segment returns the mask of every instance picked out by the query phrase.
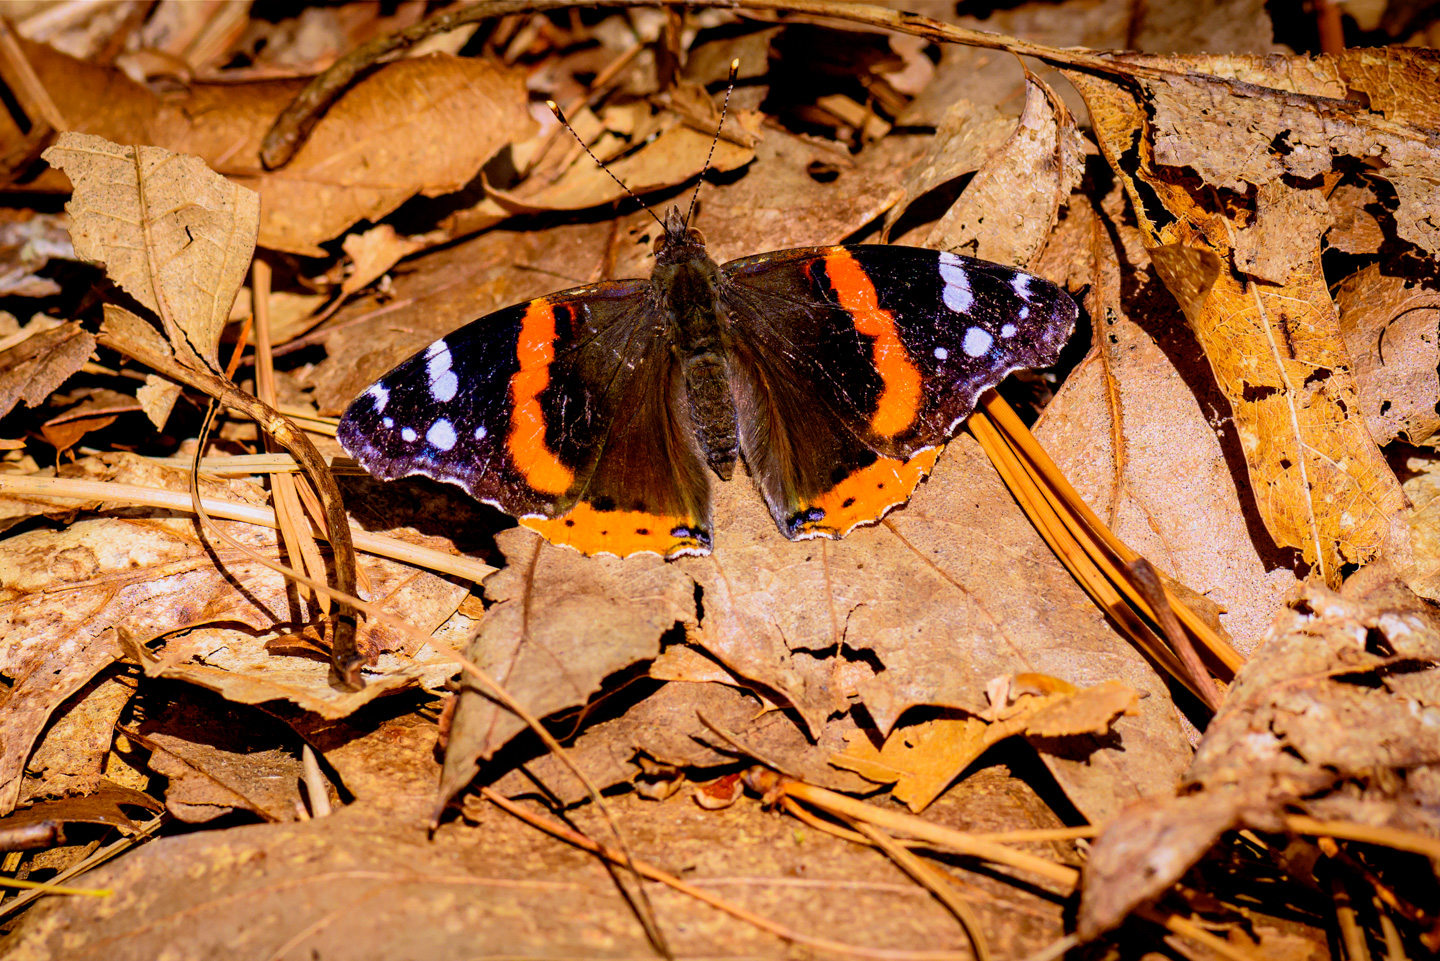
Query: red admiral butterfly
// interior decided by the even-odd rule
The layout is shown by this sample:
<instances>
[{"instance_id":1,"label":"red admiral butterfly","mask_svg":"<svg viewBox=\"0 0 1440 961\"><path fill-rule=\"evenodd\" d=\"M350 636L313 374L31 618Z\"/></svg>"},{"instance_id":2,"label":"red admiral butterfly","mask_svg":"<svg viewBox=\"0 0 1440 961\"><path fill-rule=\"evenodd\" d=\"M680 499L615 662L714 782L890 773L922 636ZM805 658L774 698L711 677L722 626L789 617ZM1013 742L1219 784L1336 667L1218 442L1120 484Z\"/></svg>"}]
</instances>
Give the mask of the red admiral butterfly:
<instances>
[{"instance_id":1,"label":"red admiral butterfly","mask_svg":"<svg viewBox=\"0 0 1440 961\"><path fill-rule=\"evenodd\" d=\"M1060 288L1034 275L956 254L899 246L832 246L771 252L716 265L698 232L673 208L654 247L656 265L649 280L606 281L553 294L476 319L397 366L351 402L338 427L338 441L369 473L386 480L418 474L459 485L473 496L515 516L549 540L591 554L707 555L712 545L709 471L726 480L742 458L783 534L792 540L842 536L907 501L984 392L1015 370L1053 364L1073 328L1078 308Z\"/></svg>"}]
</instances>

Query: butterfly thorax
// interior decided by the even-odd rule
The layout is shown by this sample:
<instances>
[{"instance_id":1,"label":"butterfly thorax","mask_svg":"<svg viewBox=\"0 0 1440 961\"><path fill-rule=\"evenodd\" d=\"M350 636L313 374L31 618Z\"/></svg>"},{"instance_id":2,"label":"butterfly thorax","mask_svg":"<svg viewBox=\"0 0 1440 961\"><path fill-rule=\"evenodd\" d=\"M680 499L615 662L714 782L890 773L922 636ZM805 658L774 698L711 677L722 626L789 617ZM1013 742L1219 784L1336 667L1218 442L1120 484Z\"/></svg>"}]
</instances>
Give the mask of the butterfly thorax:
<instances>
[{"instance_id":1,"label":"butterfly thorax","mask_svg":"<svg viewBox=\"0 0 1440 961\"><path fill-rule=\"evenodd\" d=\"M722 479L730 479L738 454L736 411L729 377L730 331L717 306L723 275L706 250L699 232L686 228L675 210L671 212L664 237L656 245L656 264L651 280L655 297L662 306L667 338L681 376L685 403L697 443L711 469Z\"/></svg>"}]
</instances>

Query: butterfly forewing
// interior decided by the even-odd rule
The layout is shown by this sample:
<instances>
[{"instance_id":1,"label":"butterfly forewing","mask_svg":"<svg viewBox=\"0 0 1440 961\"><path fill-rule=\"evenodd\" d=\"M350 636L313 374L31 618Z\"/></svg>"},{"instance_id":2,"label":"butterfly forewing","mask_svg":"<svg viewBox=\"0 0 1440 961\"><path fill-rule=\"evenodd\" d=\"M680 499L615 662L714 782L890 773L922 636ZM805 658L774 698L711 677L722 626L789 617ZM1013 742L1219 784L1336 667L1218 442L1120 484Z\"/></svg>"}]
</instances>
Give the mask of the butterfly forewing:
<instances>
[{"instance_id":1,"label":"butterfly forewing","mask_svg":"<svg viewBox=\"0 0 1440 961\"><path fill-rule=\"evenodd\" d=\"M840 536L905 501L933 464L937 446L954 434L982 392L1016 369L1053 363L1073 327L1077 310L1066 294L1042 279L982 261L915 248L866 246L799 249L726 263L721 302L735 333L734 378L745 458L778 524L789 537Z\"/></svg>"},{"instance_id":2,"label":"butterfly forewing","mask_svg":"<svg viewBox=\"0 0 1440 961\"><path fill-rule=\"evenodd\" d=\"M710 544L708 489L691 443L672 428L674 360L663 343L649 283L628 280L578 288L498 311L445 336L394 369L357 397L344 414L336 437L366 470L386 480L416 474L460 485L475 497L518 516L553 542L570 544L588 553L697 553Z\"/></svg>"}]
</instances>

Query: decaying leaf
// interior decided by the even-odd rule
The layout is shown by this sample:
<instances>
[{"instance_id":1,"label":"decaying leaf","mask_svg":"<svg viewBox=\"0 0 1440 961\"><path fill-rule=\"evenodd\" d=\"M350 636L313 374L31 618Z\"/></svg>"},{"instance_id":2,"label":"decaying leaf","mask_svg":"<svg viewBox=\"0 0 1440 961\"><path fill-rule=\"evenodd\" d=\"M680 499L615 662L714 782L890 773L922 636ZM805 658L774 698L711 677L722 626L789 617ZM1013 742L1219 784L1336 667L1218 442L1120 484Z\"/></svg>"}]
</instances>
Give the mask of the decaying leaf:
<instances>
[{"instance_id":1,"label":"decaying leaf","mask_svg":"<svg viewBox=\"0 0 1440 961\"><path fill-rule=\"evenodd\" d=\"M252 259L260 197L211 171L200 159L149 146L121 146L91 134L64 133L43 157L66 172L74 185L74 197L67 205L76 253L80 258L105 265L111 279L161 319L176 351L190 350L213 364L218 361L218 338Z\"/></svg>"},{"instance_id":2,"label":"decaying leaf","mask_svg":"<svg viewBox=\"0 0 1440 961\"><path fill-rule=\"evenodd\" d=\"M1440 744L1433 734L1434 719L1440 715L1440 623L1433 611L1398 583L1383 562L1360 571L1337 593L1314 584L1278 618L1253 659L1241 670L1222 708L1200 744L1181 796L1152 798L1125 812L1093 847L1081 904L1080 935L1089 938L1116 925L1136 907L1156 899L1210 848L1224 831L1241 825L1263 832L1285 833L1284 812L1299 810L1313 815L1418 830L1433 837L1440 829L1434 773L1440 766Z\"/></svg>"},{"instance_id":3,"label":"decaying leaf","mask_svg":"<svg viewBox=\"0 0 1440 961\"><path fill-rule=\"evenodd\" d=\"M1103 152L1122 178L1150 247L1177 244L1209 250L1235 269L1222 270L1192 326L1234 414L1258 507L1277 544L1298 549L1331 585L1338 584L1342 564L1366 561L1376 554L1401 503L1398 484L1384 463L1360 413L1351 368L1320 262L1321 237L1330 222L1329 208L1300 182L1332 175L1342 157L1383 156L1402 205L1397 217L1411 223L1401 234L1435 251L1437 239L1418 226L1431 201L1419 187L1433 178L1440 152L1423 130L1394 125L1356 102L1331 99L1345 93L1260 60L1191 58L1191 72L1139 77L1125 86L1089 75L1067 74L1086 97ZM1141 57L1126 62L1173 71L1173 64ZM1248 190L1244 203L1231 197Z\"/></svg>"},{"instance_id":4,"label":"decaying leaf","mask_svg":"<svg viewBox=\"0 0 1440 961\"><path fill-rule=\"evenodd\" d=\"M1342 333L1355 366L1355 376L1365 417L1375 440L1383 445L1398 438L1421 445L1440 429L1440 413L1437 409L1440 387L1440 292L1423 282L1388 275L1374 264L1346 278L1336 296Z\"/></svg>"}]
</instances>

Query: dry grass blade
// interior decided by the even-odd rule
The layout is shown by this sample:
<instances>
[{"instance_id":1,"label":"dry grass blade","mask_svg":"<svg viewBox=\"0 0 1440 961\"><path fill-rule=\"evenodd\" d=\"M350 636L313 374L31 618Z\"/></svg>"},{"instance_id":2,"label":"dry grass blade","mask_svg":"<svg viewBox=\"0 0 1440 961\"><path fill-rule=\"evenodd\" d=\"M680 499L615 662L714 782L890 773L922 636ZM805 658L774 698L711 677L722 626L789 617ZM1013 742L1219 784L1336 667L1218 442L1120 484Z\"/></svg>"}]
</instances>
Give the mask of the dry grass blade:
<instances>
[{"instance_id":1,"label":"dry grass blade","mask_svg":"<svg viewBox=\"0 0 1440 961\"><path fill-rule=\"evenodd\" d=\"M303 476L298 482L294 474L285 473L271 476L272 496L280 535L290 556L297 559L304 570L316 579L324 579L326 575L325 563L307 525L301 526L302 511L298 486L304 484ZM271 269L264 260L255 260L252 269L252 289L255 338L256 391L261 400L273 407L277 399L269 320L269 298L271 283ZM328 615L332 607L328 596L310 594L317 599L321 614ZM265 437L266 452L274 453L277 446L273 438ZM323 528L323 517L315 517L316 523Z\"/></svg>"},{"instance_id":2,"label":"dry grass blade","mask_svg":"<svg viewBox=\"0 0 1440 961\"><path fill-rule=\"evenodd\" d=\"M1125 567L1140 557L1118 540L1073 489L1011 409L993 391L982 397L979 409L969 422L970 428L1042 535L1091 596L1127 630L1133 642L1206 701L1203 689L1191 679L1178 654L1163 644L1151 625L1161 620ZM1165 596L1192 641L1215 660L1222 671L1231 675L1245 660L1167 589Z\"/></svg>"},{"instance_id":3,"label":"dry grass blade","mask_svg":"<svg viewBox=\"0 0 1440 961\"><path fill-rule=\"evenodd\" d=\"M56 501L97 499L121 507L143 506L189 512L194 512L193 502L188 496L171 491L135 485L58 478L0 475L0 493L50 506ZM399 561L439 573L454 575L478 583L496 569L467 556L450 554L352 528L351 535L355 549ZM254 505L202 497L202 507L213 516L278 529L278 522L272 510Z\"/></svg>"},{"instance_id":4,"label":"dry grass blade","mask_svg":"<svg viewBox=\"0 0 1440 961\"><path fill-rule=\"evenodd\" d=\"M747 785L770 801L788 797L809 804L843 819L860 821L883 828L894 833L942 847L960 854L972 856L1027 872L1071 888L1079 882L1079 872L1072 868L989 841L979 840L975 836L940 826L911 815L885 810L841 794L801 782L757 766L746 773Z\"/></svg>"}]
</instances>

